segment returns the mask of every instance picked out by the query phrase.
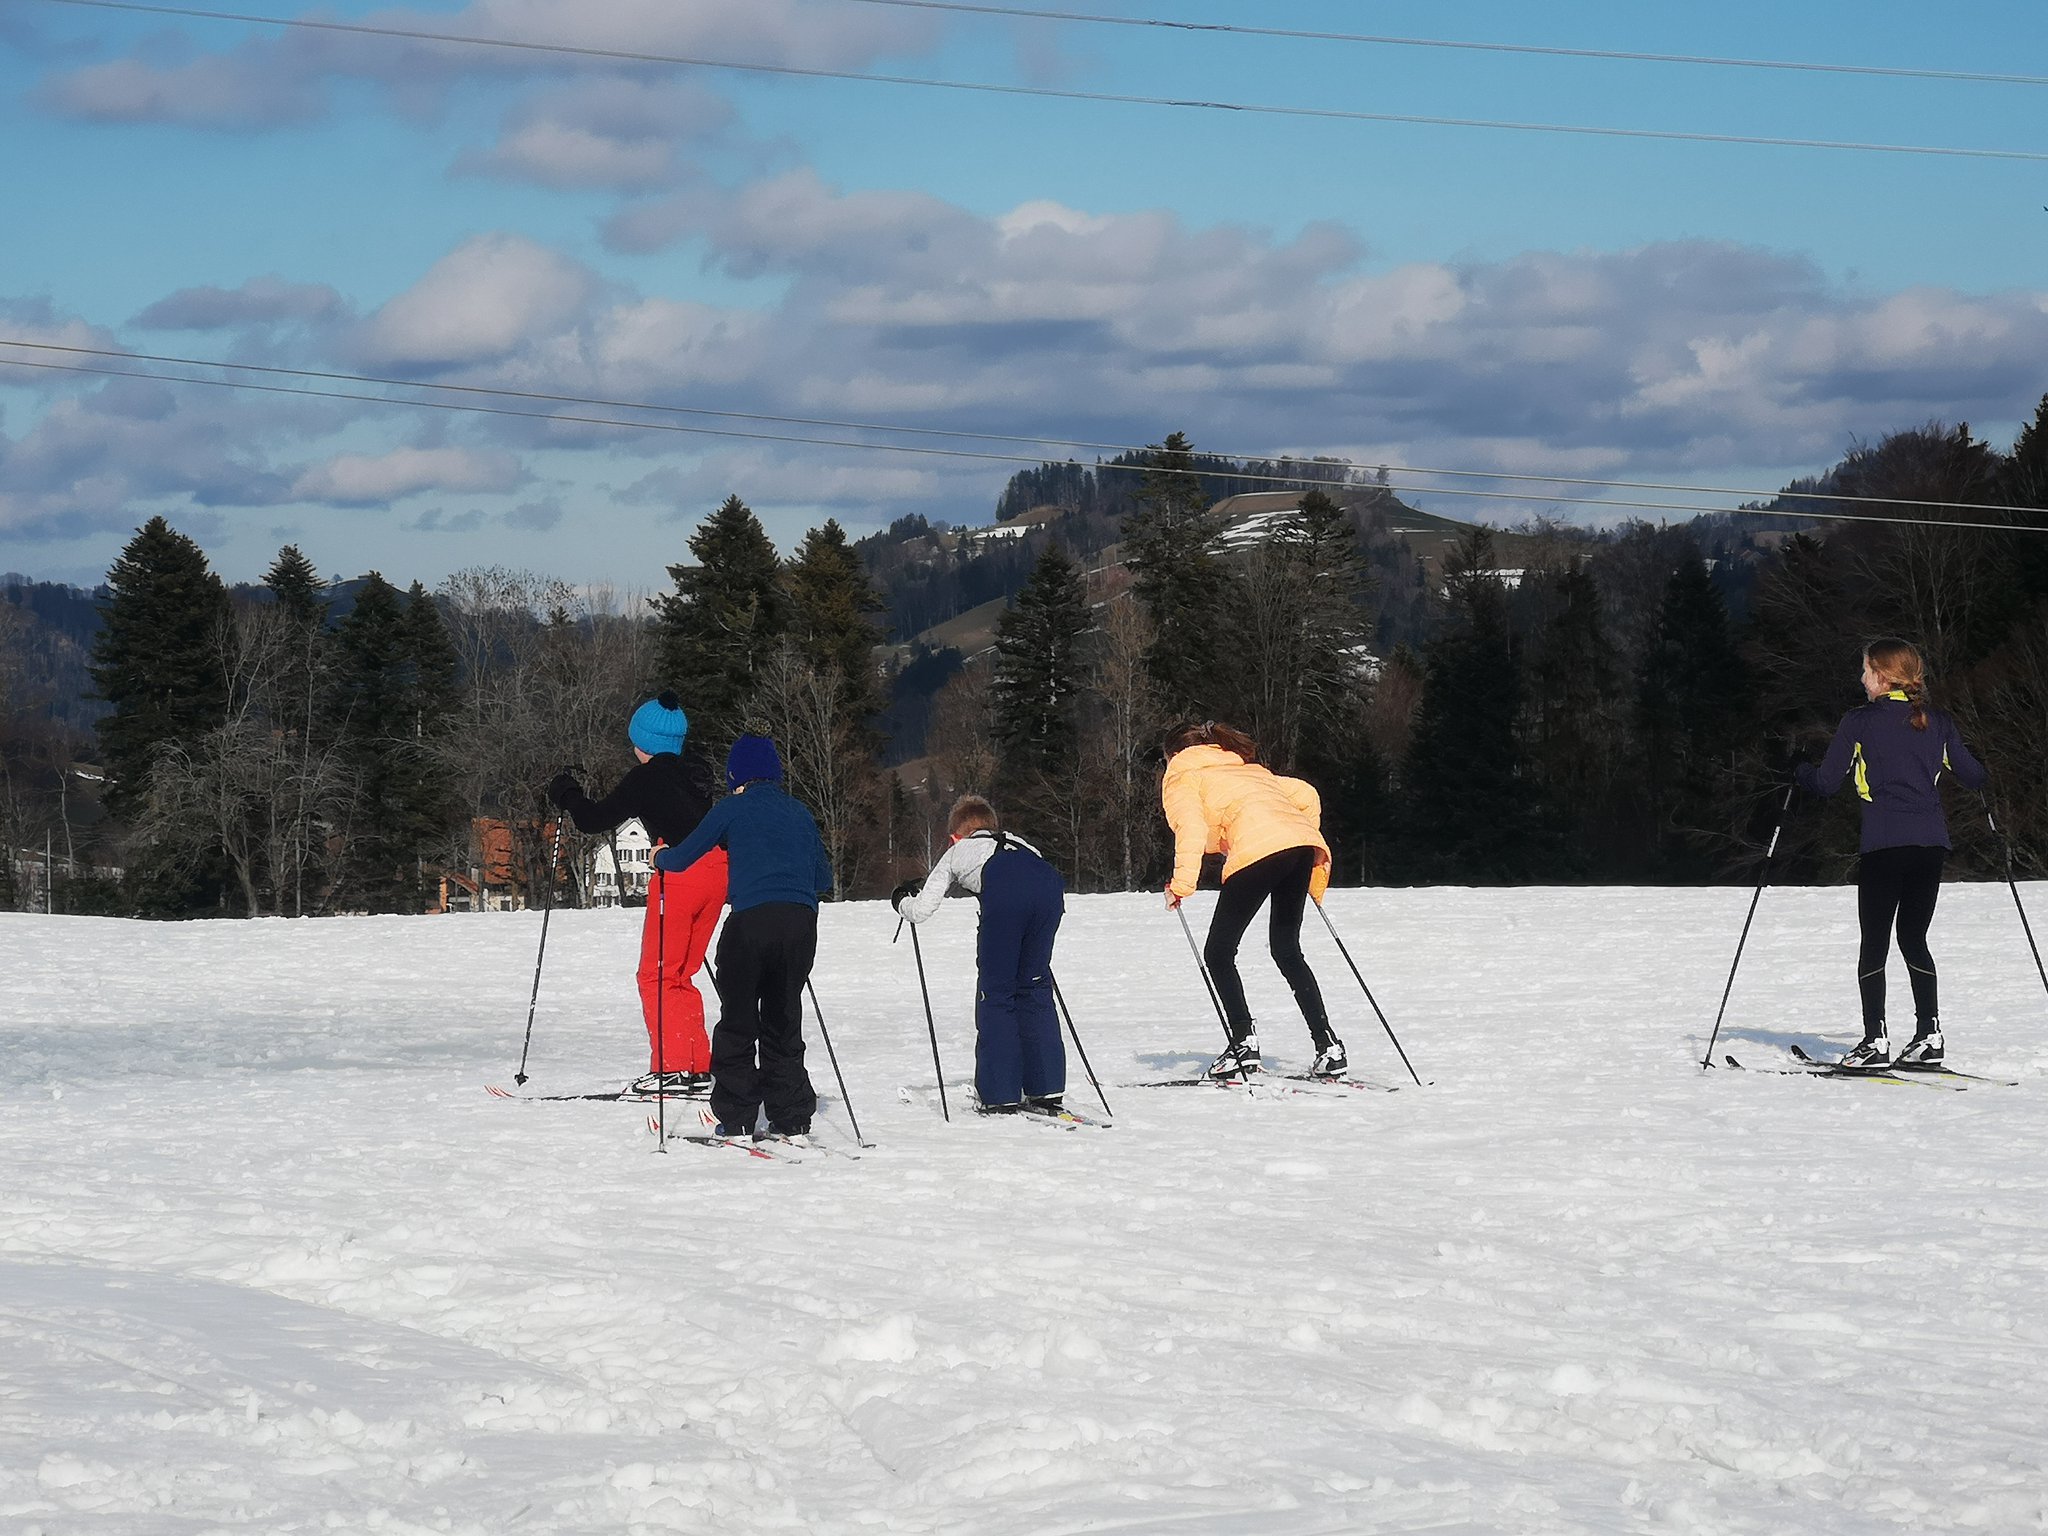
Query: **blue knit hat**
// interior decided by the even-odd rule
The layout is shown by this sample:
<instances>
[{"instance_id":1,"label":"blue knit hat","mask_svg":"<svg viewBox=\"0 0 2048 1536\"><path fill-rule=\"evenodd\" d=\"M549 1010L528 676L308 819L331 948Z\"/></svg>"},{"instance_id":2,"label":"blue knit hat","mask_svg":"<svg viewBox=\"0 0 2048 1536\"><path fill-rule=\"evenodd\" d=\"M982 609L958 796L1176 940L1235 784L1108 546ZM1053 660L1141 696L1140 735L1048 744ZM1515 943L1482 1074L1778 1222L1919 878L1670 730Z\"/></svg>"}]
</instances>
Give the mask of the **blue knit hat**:
<instances>
[{"instance_id":1,"label":"blue knit hat","mask_svg":"<svg viewBox=\"0 0 2048 1536\"><path fill-rule=\"evenodd\" d=\"M780 780L783 775L782 763L771 738L757 735L743 735L734 742L728 757L726 776L729 789L736 789L745 784L759 780Z\"/></svg>"},{"instance_id":2,"label":"blue knit hat","mask_svg":"<svg viewBox=\"0 0 2048 1536\"><path fill-rule=\"evenodd\" d=\"M628 733L632 745L651 756L680 753L688 730L688 719L674 693L664 692L657 698L648 700L639 706L630 719Z\"/></svg>"}]
</instances>

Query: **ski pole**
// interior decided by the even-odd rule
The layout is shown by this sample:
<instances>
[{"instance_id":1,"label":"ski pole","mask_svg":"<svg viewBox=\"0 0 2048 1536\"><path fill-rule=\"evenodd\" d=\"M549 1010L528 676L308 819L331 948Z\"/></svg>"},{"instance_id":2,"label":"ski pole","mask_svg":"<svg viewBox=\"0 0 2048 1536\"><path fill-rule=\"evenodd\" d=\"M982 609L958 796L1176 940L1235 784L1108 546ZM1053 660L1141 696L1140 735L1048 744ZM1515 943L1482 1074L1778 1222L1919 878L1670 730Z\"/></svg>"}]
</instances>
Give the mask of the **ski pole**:
<instances>
[{"instance_id":1,"label":"ski pole","mask_svg":"<svg viewBox=\"0 0 2048 1536\"><path fill-rule=\"evenodd\" d=\"M934 1018L921 956L921 949L916 926L912 924L913 952L916 963L924 1009L927 1019L935 1071L942 1108L942 1115L949 1124L950 1113L946 1097Z\"/></svg>"},{"instance_id":2,"label":"ski pole","mask_svg":"<svg viewBox=\"0 0 2048 1536\"><path fill-rule=\"evenodd\" d=\"M1318 901L1315 906L1338 949L1361 986L1366 998L1401 1059L1418 1086L1423 1086L1422 1081L1407 1057L1386 1016L1378 1004L1358 967L1334 927L1324 906Z\"/></svg>"},{"instance_id":3,"label":"ski pole","mask_svg":"<svg viewBox=\"0 0 2048 1536\"><path fill-rule=\"evenodd\" d=\"M543 920L520 1062L515 1074L515 1083L523 1086L528 1080L526 1068L537 1006L537 999L552 908L553 873L558 859L562 833L562 824L558 816L555 825L547 882L544 888Z\"/></svg>"},{"instance_id":4,"label":"ski pole","mask_svg":"<svg viewBox=\"0 0 2048 1536\"><path fill-rule=\"evenodd\" d=\"M1987 820L1994 834L2000 836L2004 849L2006 879L2014 900L2026 938L2045 988L2048 988L2048 968L2044 968L2042 958L2018 892L2013 872L2012 845L2000 830L1987 803Z\"/></svg>"},{"instance_id":5,"label":"ski pole","mask_svg":"<svg viewBox=\"0 0 2048 1536\"><path fill-rule=\"evenodd\" d=\"M1762 892L1767 882L1769 868L1797 787L1796 781L1787 786L1751 899L1745 921L1742 927L1706 1052L1700 1064L1703 1070L1711 1067L1713 1053L1739 963Z\"/></svg>"},{"instance_id":6,"label":"ski pole","mask_svg":"<svg viewBox=\"0 0 2048 1536\"><path fill-rule=\"evenodd\" d=\"M819 1004L814 984L807 977L806 986L839 1088L841 1100L845 1107L858 1145L865 1147L869 1145L862 1137L836 1056L822 1010Z\"/></svg>"},{"instance_id":7,"label":"ski pole","mask_svg":"<svg viewBox=\"0 0 2048 1536\"><path fill-rule=\"evenodd\" d=\"M1178 916L1192 954L1228 1043L1232 1038L1225 1010L1208 969L1195 942L1184 911L1179 905L1173 908Z\"/></svg>"},{"instance_id":8,"label":"ski pole","mask_svg":"<svg viewBox=\"0 0 2048 1536\"><path fill-rule=\"evenodd\" d=\"M657 936L657 973L655 995L655 1053L658 1151L667 1153L665 1112L667 1077L665 1063L665 1023L664 994L666 989L665 941L666 935L665 872L658 868L655 876Z\"/></svg>"},{"instance_id":9,"label":"ski pole","mask_svg":"<svg viewBox=\"0 0 2048 1536\"><path fill-rule=\"evenodd\" d=\"M1048 975L1055 1000L1065 1020L1067 1029L1091 1083L1103 1105L1106 1114L1113 1115L1101 1085L1089 1062L1073 1021L1072 1013L1054 976L1049 971Z\"/></svg>"}]
</instances>

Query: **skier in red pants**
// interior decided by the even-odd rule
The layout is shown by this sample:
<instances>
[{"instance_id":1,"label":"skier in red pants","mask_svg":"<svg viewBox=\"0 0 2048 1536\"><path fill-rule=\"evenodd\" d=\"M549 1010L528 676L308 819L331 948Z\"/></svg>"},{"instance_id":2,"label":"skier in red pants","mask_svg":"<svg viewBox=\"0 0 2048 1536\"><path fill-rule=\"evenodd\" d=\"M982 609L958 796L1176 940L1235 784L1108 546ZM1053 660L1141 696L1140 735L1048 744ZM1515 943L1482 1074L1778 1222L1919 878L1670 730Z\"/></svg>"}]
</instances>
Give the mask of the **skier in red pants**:
<instances>
[{"instance_id":1,"label":"skier in red pants","mask_svg":"<svg viewBox=\"0 0 2048 1536\"><path fill-rule=\"evenodd\" d=\"M680 872L656 871L650 886L637 977L650 1044L650 1071L631 1085L634 1092L700 1093L709 1090L710 1054L703 998L693 979L703 964L727 895L727 859L723 848L712 850ZM686 748L688 720L674 694L665 693L638 706L627 729L638 763L605 798L592 800L569 772L560 773L547 787L548 797L585 833L606 833L628 820L639 819L658 846L674 845L693 832L713 803L714 783L710 768L696 751Z\"/></svg>"}]
</instances>

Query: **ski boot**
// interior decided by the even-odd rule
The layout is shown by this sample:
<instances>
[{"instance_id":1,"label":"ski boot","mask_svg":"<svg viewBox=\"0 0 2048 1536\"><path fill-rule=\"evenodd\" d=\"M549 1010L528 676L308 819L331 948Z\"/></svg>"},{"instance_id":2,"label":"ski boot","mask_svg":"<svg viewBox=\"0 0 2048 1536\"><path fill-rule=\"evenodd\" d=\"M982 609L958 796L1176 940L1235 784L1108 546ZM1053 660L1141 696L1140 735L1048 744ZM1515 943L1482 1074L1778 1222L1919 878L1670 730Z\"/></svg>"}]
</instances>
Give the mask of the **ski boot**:
<instances>
[{"instance_id":1,"label":"ski boot","mask_svg":"<svg viewBox=\"0 0 2048 1536\"><path fill-rule=\"evenodd\" d=\"M1238 1079L1260 1069L1261 1057L1256 1026L1241 1035L1234 1037L1229 1045L1206 1069L1205 1076L1216 1079Z\"/></svg>"},{"instance_id":2,"label":"ski boot","mask_svg":"<svg viewBox=\"0 0 2048 1536\"><path fill-rule=\"evenodd\" d=\"M692 1093L694 1084L700 1082L706 1086L696 1092L708 1091L709 1074L694 1074L679 1072L656 1073L650 1072L635 1080L627 1091L636 1095L652 1097L658 1094L668 1096L684 1096Z\"/></svg>"},{"instance_id":3,"label":"ski boot","mask_svg":"<svg viewBox=\"0 0 2048 1536\"><path fill-rule=\"evenodd\" d=\"M1310 1077L1335 1078L1344 1076L1348 1070L1348 1060L1343 1042L1333 1037L1320 1047L1309 1072Z\"/></svg>"},{"instance_id":4,"label":"ski boot","mask_svg":"<svg viewBox=\"0 0 2048 1536\"><path fill-rule=\"evenodd\" d=\"M1944 1063L1945 1041L1938 1021L1931 1021L1920 1026L1911 1040L1899 1053L1894 1064L1899 1068L1928 1070L1941 1067Z\"/></svg>"},{"instance_id":5,"label":"ski boot","mask_svg":"<svg viewBox=\"0 0 2048 1536\"><path fill-rule=\"evenodd\" d=\"M1063 1110L1063 1094L1056 1093L1044 1095L1027 1095L1024 1107L1029 1111L1048 1114L1057 1114Z\"/></svg>"},{"instance_id":6,"label":"ski boot","mask_svg":"<svg viewBox=\"0 0 2048 1536\"><path fill-rule=\"evenodd\" d=\"M1883 1071L1891 1065L1891 1055L1887 1033L1880 1027L1876 1032L1867 1034L1861 1043L1838 1060L1837 1067L1847 1071Z\"/></svg>"}]
</instances>

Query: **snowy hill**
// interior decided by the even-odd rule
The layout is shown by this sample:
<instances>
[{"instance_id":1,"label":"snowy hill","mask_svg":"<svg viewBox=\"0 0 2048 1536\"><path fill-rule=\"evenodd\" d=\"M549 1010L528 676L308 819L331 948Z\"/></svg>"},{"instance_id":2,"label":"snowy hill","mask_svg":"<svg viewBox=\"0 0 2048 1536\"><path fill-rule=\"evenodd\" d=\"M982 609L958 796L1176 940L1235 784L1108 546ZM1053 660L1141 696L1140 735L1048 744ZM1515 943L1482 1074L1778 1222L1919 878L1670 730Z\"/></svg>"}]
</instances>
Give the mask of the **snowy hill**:
<instances>
[{"instance_id":1,"label":"snowy hill","mask_svg":"<svg viewBox=\"0 0 2048 1536\"><path fill-rule=\"evenodd\" d=\"M1150 896L1074 899L1059 971L1118 1121L1107 1131L955 1118L897 1097L933 1078L910 950L879 903L827 910L817 985L870 1151L793 1168L687 1144L659 1156L633 1104L502 1102L483 1093L518 1061L538 914L172 925L0 916L0 1529L12 1532L967 1532L1836 1532L2042 1529L2048 1522L2048 1090L2048 1011L2004 888L1951 885L1935 927L1953 1062L2021 1082L1966 1091L1696 1069L1747 894L1740 891L1337 891L1330 909L1429 1087L1321 1098L1128 1086L1194 1068L1218 1036L1176 924ZM1761 1067L1853 1035L1853 892L1767 892L1723 1043ZM630 978L638 914L588 911L554 918L530 1063L535 1091L615 1083L645 1060ZM924 935L948 1078L968 1074L973 910L958 902ZM1317 924L1307 941L1358 1066L1389 1085L1406 1077ZM1308 1043L1262 957L1246 964L1270 1059L1305 1063ZM814 1031L813 1075L846 1122Z\"/></svg>"}]
</instances>

